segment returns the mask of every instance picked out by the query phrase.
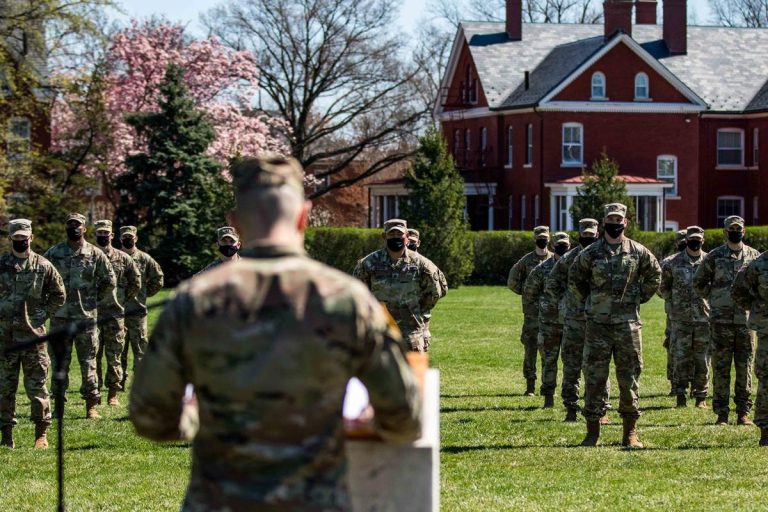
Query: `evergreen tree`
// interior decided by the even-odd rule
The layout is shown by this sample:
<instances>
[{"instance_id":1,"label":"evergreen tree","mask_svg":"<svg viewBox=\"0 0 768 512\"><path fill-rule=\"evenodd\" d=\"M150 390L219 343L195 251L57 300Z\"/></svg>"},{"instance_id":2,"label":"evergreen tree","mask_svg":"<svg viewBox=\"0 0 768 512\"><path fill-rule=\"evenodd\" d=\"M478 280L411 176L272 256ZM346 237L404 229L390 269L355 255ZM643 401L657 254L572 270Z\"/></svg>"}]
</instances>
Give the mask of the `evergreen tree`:
<instances>
[{"instance_id":1,"label":"evergreen tree","mask_svg":"<svg viewBox=\"0 0 768 512\"><path fill-rule=\"evenodd\" d=\"M574 225L578 225L579 218L593 218L602 222L604 214L604 205L610 203L622 203L628 207L627 215L630 220L628 231L632 229L633 225L632 221L635 217L635 206L634 201L627 193L626 183L618 178L620 171L618 163L609 157L604 150L599 158L592 164L591 168L584 168L582 172L582 185L578 187L578 196L574 200L571 210Z\"/></svg>"},{"instance_id":2,"label":"evergreen tree","mask_svg":"<svg viewBox=\"0 0 768 512\"><path fill-rule=\"evenodd\" d=\"M409 199L402 209L402 215L407 221L409 226L419 230L421 238L421 252L430 259L443 271L450 287L458 287L473 272L473 248L467 222L464 216L465 201L463 180L456 168L441 134L433 126L420 140L420 148L410 169L406 174L405 183L410 192Z\"/></svg>"},{"instance_id":3,"label":"evergreen tree","mask_svg":"<svg viewBox=\"0 0 768 512\"><path fill-rule=\"evenodd\" d=\"M179 65L169 64L161 86L158 112L128 114L126 120L146 142L147 151L126 157L127 172L117 179L117 188L122 196L117 216L121 225L132 224L138 227L141 246L147 247L164 269L169 284L173 284L197 271L215 257L210 241L214 238L215 229L225 222L224 213L233 206L232 190L223 175L221 167L215 160L206 155L206 151L215 138L215 132L205 113L196 108L184 84L183 70Z\"/></svg>"}]
</instances>

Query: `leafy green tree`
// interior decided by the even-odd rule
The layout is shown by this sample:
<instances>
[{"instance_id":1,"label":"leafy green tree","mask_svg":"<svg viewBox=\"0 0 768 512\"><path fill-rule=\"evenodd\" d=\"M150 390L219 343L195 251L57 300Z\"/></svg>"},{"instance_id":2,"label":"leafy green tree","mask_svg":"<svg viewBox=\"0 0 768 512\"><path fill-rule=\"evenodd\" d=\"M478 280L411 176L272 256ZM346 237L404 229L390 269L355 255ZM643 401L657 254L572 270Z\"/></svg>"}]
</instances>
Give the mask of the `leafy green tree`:
<instances>
[{"instance_id":1,"label":"leafy green tree","mask_svg":"<svg viewBox=\"0 0 768 512\"><path fill-rule=\"evenodd\" d=\"M582 172L582 184L578 189L578 194L571 208L571 214L574 221L574 225L578 225L578 220L584 218L593 218L602 222L604 212L603 208L605 204L617 202L624 204L628 207L627 215L630 220L628 232L634 227L631 220L635 218L635 209L634 200L628 195L626 183L618 178L620 171L618 163L607 155L604 149L599 158L589 168L585 167Z\"/></svg>"},{"instance_id":2,"label":"leafy green tree","mask_svg":"<svg viewBox=\"0 0 768 512\"><path fill-rule=\"evenodd\" d=\"M441 134L433 126L420 139L420 147L410 169L406 174L405 183L410 192L409 199L402 209L402 215L407 221L409 226L420 230L421 242L420 252L432 260L443 271L450 287L458 287L473 272L473 249L467 221L464 216L465 201L463 180L456 168Z\"/></svg>"},{"instance_id":3,"label":"leafy green tree","mask_svg":"<svg viewBox=\"0 0 768 512\"><path fill-rule=\"evenodd\" d=\"M184 83L182 67L170 63L160 88L159 110L154 113L135 113L126 116L126 120L146 142L147 151L126 157L127 172L116 179L121 196L117 217L121 225L132 224L138 227L141 246L148 247L163 268L170 285L194 273L215 257L210 242L214 238L215 229L225 222L224 213L233 206L232 190L224 176L220 165L212 158L206 155L206 151L215 138L214 129L204 113L196 107Z\"/></svg>"}]
</instances>

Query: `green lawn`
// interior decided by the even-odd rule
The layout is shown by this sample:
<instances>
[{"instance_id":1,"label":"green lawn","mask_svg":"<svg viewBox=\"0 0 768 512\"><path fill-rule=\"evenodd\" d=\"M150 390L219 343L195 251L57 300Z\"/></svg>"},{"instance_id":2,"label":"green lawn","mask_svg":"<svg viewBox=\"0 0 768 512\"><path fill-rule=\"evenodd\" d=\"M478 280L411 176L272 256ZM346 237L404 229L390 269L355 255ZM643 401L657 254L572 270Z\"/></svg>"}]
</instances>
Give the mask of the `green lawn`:
<instances>
[{"instance_id":1,"label":"green lawn","mask_svg":"<svg viewBox=\"0 0 768 512\"><path fill-rule=\"evenodd\" d=\"M641 438L648 448L640 453L620 450L621 429L617 414L611 413L614 424L603 429L603 447L595 449L576 448L584 434L584 423L562 424L564 413L559 403L554 410L541 410L542 397L523 398L522 349L519 339L521 322L519 298L502 287L467 287L451 291L434 312L432 364L442 371L442 509L451 511L548 510L765 510L764 484L768 479L768 451L757 448L758 430L741 427L714 427L712 410L675 409L665 378L665 356L662 348L663 312L661 301L655 300L643 309L646 366L641 381ZM114 410L102 406L102 421L83 420L83 405L76 392L70 392L67 414L67 497L69 510L178 510L185 488L189 462L188 450L184 444L157 445L134 436L124 405ZM16 429L17 450L0 450L0 510L52 510L55 502L55 451L39 452L30 448L34 429L27 418L29 403L22 391L18 398L19 425ZM72 377L76 389L80 374L75 367Z\"/></svg>"}]
</instances>

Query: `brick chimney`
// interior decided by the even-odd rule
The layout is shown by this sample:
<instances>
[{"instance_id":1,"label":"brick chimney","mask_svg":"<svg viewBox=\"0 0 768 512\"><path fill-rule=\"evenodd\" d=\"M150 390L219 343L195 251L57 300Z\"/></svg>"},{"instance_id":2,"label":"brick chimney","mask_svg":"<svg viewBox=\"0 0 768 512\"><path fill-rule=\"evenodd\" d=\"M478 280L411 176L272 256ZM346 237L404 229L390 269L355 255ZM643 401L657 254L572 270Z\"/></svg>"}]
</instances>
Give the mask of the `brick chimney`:
<instances>
[{"instance_id":1,"label":"brick chimney","mask_svg":"<svg viewBox=\"0 0 768 512\"><path fill-rule=\"evenodd\" d=\"M516 41L522 41L522 0L506 0L506 30L509 40Z\"/></svg>"},{"instance_id":2,"label":"brick chimney","mask_svg":"<svg viewBox=\"0 0 768 512\"><path fill-rule=\"evenodd\" d=\"M657 0L635 0L635 8L636 24L644 24L657 25Z\"/></svg>"},{"instance_id":3,"label":"brick chimney","mask_svg":"<svg viewBox=\"0 0 768 512\"><path fill-rule=\"evenodd\" d=\"M663 0L663 38L671 54L676 55L687 54L687 4L686 0Z\"/></svg>"},{"instance_id":4,"label":"brick chimney","mask_svg":"<svg viewBox=\"0 0 768 512\"><path fill-rule=\"evenodd\" d=\"M604 32L606 40L613 36L619 29L631 37L632 32L632 9L633 5L632 0L605 0L604 5Z\"/></svg>"}]
</instances>

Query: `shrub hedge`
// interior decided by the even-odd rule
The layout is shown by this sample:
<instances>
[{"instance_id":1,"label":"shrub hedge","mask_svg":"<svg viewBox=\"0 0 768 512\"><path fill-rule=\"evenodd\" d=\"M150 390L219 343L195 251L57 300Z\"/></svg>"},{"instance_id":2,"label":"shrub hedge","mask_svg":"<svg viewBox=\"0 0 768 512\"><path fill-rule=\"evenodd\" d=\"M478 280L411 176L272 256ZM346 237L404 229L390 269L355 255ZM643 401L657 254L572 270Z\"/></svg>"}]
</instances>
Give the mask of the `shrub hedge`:
<instances>
[{"instance_id":1,"label":"shrub hedge","mask_svg":"<svg viewBox=\"0 0 768 512\"><path fill-rule=\"evenodd\" d=\"M484 231L470 233L472 250L474 255L475 270L466 282L472 284L505 284L509 270L518 259L533 249L532 233L527 231ZM382 247L381 229L336 228L313 228L306 232L306 249L313 258L346 272L352 272L357 260ZM660 259L672 253L674 249L674 233L634 232L634 239L647 247ZM748 227L745 242L762 252L768 250L768 226ZM723 233L721 229L711 229L706 231L704 248L708 251L724 243ZM571 236L574 243L577 239L577 233L573 232ZM429 256L428 247L423 247L422 252Z\"/></svg>"}]
</instances>

